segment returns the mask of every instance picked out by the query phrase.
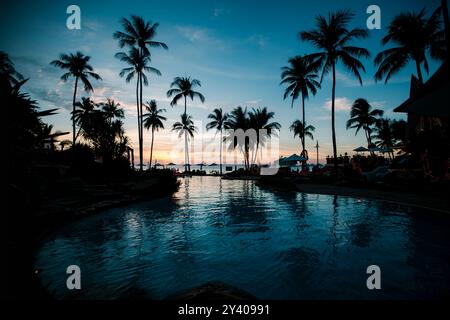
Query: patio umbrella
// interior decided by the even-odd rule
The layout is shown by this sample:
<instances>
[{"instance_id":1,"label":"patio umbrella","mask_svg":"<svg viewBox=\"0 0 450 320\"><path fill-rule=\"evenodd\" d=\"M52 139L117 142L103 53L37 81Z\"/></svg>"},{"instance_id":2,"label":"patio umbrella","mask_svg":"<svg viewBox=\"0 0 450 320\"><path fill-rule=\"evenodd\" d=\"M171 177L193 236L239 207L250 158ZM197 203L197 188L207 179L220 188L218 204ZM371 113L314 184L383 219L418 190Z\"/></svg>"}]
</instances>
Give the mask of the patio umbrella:
<instances>
[{"instance_id":1,"label":"patio umbrella","mask_svg":"<svg viewBox=\"0 0 450 320\"><path fill-rule=\"evenodd\" d=\"M167 164L169 166L175 166L176 164L172 162Z\"/></svg>"},{"instance_id":2,"label":"patio umbrella","mask_svg":"<svg viewBox=\"0 0 450 320\"><path fill-rule=\"evenodd\" d=\"M352 151L359 152L366 152L370 150L364 147L361 146L357 148Z\"/></svg>"},{"instance_id":3,"label":"patio umbrella","mask_svg":"<svg viewBox=\"0 0 450 320\"><path fill-rule=\"evenodd\" d=\"M216 163L212 163L212 164L209 165L211 166L217 166L217 164Z\"/></svg>"}]
</instances>

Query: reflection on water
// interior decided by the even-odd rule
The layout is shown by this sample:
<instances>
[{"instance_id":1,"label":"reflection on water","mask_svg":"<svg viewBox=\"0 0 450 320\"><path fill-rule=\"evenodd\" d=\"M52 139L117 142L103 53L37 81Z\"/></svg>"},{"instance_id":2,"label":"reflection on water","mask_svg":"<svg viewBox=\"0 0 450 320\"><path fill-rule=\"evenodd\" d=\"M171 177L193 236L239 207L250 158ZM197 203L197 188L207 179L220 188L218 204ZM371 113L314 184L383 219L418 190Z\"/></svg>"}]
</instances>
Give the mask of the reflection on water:
<instances>
[{"instance_id":1,"label":"reflection on water","mask_svg":"<svg viewBox=\"0 0 450 320\"><path fill-rule=\"evenodd\" d=\"M212 281L222 281L247 291L260 299L278 299L417 298L433 298L448 295L450 263L450 222L448 217L385 203L344 197L272 191L258 188L253 181L220 180L216 177L193 177L184 179L179 191L170 199L163 199L114 209L66 226L47 239L37 254L36 267L41 269L42 281L57 298L138 298L162 299L180 291ZM65 288L67 265L78 264L82 271L82 291L72 292ZM366 267L372 264L380 265L382 273L382 291L369 291L366 287Z\"/></svg>"}]
</instances>

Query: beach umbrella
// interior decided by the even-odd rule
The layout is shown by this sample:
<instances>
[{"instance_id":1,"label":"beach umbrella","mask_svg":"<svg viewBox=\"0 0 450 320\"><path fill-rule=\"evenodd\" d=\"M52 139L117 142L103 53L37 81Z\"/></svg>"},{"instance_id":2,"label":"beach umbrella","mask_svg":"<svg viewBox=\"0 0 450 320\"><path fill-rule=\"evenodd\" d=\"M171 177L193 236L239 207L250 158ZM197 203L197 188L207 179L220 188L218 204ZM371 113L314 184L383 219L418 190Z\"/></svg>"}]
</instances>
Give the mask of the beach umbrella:
<instances>
[{"instance_id":1,"label":"beach umbrella","mask_svg":"<svg viewBox=\"0 0 450 320\"><path fill-rule=\"evenodd\" d=\"M176 164L172 162L167 164L169 166L175 166Z\"/></svg>"},{"instance_id":2,"label":"beach umbrella","mask_svg":"<svg viewBox=\"0 0 450 320\"><path fill-rule=\"evenodd\" d=\"M361 146L357 148L352 151L359 152L366 152L370 150L364 147Z\"/></svg>"},{"instance_id":3,"label":"beach umbrella","mask_svg":"<svg viewBox=\"0 0 450 320\"><path fill-rule=\"evenodd\" d=\"M209 165L211 166L217 166L217 164L216 163L212 163L212 164Z\"/></svg>"}]
</instances>

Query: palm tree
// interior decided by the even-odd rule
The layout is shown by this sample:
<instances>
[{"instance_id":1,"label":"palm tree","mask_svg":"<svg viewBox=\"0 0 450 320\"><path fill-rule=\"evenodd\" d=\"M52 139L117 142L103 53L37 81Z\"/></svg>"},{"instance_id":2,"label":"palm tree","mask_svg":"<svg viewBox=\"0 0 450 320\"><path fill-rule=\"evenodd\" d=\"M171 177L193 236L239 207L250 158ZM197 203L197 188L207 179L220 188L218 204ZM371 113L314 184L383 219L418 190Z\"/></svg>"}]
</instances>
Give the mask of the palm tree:
<instances>
[{"instance_id":1,"label":"palm tree","mask_svg":"<svg viewBox=\"0 0 450 320\"><path fill-rule=\"evenodd\" d=\"M264 145L266 138L270 138L273 134L276 134L276 130L280 130L281 126L278 122L270 122L274 116L274 112L268 112L266 107L254 109L249 113L249 127L256 131L256 144L255 151L253 159L253 163L255 163L258 150L260 145Z\"/></svg>"},{"instance_id":2,"label":"palm tree","mask_svg":"<svg viewBox=\"0 0 450 320\"><path fill-rule=\"evenodd\" d=\"M206 130L215 129L220 133L220 149L219 153L220 159L220 175L222 175L222 150L223 130L225 129L229 129L230 127L228 121L228 114L223 112L222 108L215 108L212 113L208 114L208 119L212 119L211 120L206 126Z\"/></svg>"},{"instance_id":3,"label":"palm tree","mask_svg":"<svg viewBox=\"0 0 450 320\"><path fill-rule=\"evenodd\" d=\"M149 54L145 54L142 50L133 47L128 54L124 52L119 52L114 56L129 65L129 67L122 69L119 75L122 77L127 76L125 77L127 84L136 76L137 80L136 85L136 95L137 109L138 127L139 152L140 162L140 170L143 171L143 141L142 118L142 83L146 86L148 85L148 79L145 73L146 71L161 75L159 70L148 65L151 61Z\"/></svg>"},{"instance_id":4,"label":"palm tree","mask_svg":"<svg viewBox=\"0 0 450 320\"><path fill-rule=\"evenodd\" d=\"M87 122L91 120L91 115L94 111L97 106L97 104L89 98L82 97L80 101L76 102L75 106L78 108L76 110L72 112L72 121L78 126L78 130L75 138L77 139L82 129L87 123Z\"/></svg>"},{"instance_id":5,"label":"palm tree","mask_svg":"<svg viewBox=\"0 0 450 320\"><path fill-rule=\"evenodd\" d=\"M377 81L385 78L385 84L395 74L407 65L411 61L415 62L418 79L423 84L422 65L428 74L428 62L426 56L428 52L434 59L443 60L445 57L445 51L444 32L441 28L440 15L441 8L438 8L427 20L425 8L418 13L412 12L403 13L395 17L388 27L388 33L382 40L382 44L385 45L391 43L396 46L383 51L377 54L374 61L378 68L375 75Z\"/></svg>"},{"instance_id":6,"label":"palm tree","mask_svg":"<svg viewBox=\"0 0 450 320\"><path fill-rule=\"evenodd\" d=\"M388 119L381 119L377 122L375 130L375 136L373 136L377 139L376 144L379 147L384 148L388 148L392 149L393 148L395 143L395 139L391 121ZM390 152L390 157L393 156L393 152Z\"/></svg>"},{"instance_id":7,"label":"palm tree","mask_svg":"<svg viewBox=\"0 0 450 320\"><path fill-rule=\"evenodd\" d=\"M172 88L167 91L167 97L173 97L171 102L171 106L177 105L177 103L180 99L184 97L184 114L186 114L187 108L187 97L190 97L193 102L195 97L200 99L203 104L205 100L205 98L201 93L194 90L197 87L201 87L200 81L196 79L192 79L189 77L176 77L170 86Z\"/></svg>"},{"instance_id":8,"label":"palm tree","mask_svg":"<svg viewBox=\"0 0 450 320\"><path fill-rule=\"evenodd\" d=\"M147 22L140 16L132 15L131 19L123 18L120 21L121 24L125 32L120 31L116 31L113 35L114 39L118 40L120 48L127 46L132 47L137 46L141 50L143 54L150 55L149 48L162 48L167 50L169 48L165 43L156 41L153 40L157 33L157 28L159 27L159 23L155 23Z\"/></svg>"},{"instance_id":9,"label":"palm tree","mask_svg":"<svg viewBox=\"0 0 450 320\"><path fill-rule=\"evenodd\" d=\"M320 15L316 17L316 29L299 33L302 40L310 42L320 51L308 56L317 61L321 66L322 70L321 83L325 75L332 71L332 84L331 111L333 152L335 169L337 169L337 153L335 123L335 102L336 80L336 66L339 61L357 78L362 86L362 81L360 71L366 71L359 58L364 57L369 57L370 55L367 49L349 45L353 39L365 38L369 35L366 30L357 28L352 29L348 29L348 24L354 15L347 11L339 11L328 15L328 19Z\"/></svg>"},{"instance_id":10,"label":"palm tree","mask_svg":"<svg viewBox=\"0 0 450 320\"><path fill-rule=\"evenodd\" d=\"M149 162L151 168L154 140L154 132L160 129L164 129L163 121L167 121L167 118L159 114L166 111L166 109L158 109L157 104L155 100L152 100L146 104L145 107L148 113L143 115L143 125L148 131L151 127L151 145Z\"/></svg>"},{"instance_id":11,"label":"palm tree","mask_svg":"<svg viewBox=\"0 0 450 320\"><path fill-rule=\"evenodd\" d=\"M118 55L124 57L123 61L136 68L136 62L142 66L134 69L140 69L141 71L137 72L137 87L136 92L138 108L138 134L140 157L140 168L141 172L143 168L143 128L142 124L143 104L143 98L142 84L148 86L148 81L142 70L149 71L160 75L159 70L153 68L145 69L146 62L150 62L151 53L149 48L162 48L167 50L168 46L164 43L153 40L156 36L159 23L152 23L146 21L141 17L132 14L131 19L123 18L120 21L124 31L117 31L113 34L113 38L117 39L121 48L127 46L131 48L130 55L131 60L126 58L123 53ZM129 80L127 75L127 82L129 82L134 75L133 74ZM131 70L124 72L130 75ZM131 63L133 59L135 63ZM123 73L125 69L122 70Z\"/></svg>"},{"instance_id":12,"label":"palm tree","mask_svg":"<svg viewBox=\"0 0 450 320\"><path fill-rule=\"evenodd\" d=\"M200 92L193 90L197 87L201 87L200 81L196 79L192 79L189 77L176 77L172 83L171 82L170 88L167 92L167 97L173 97L171 102L171 106L177 105L177 103L180 99L184 97L184 115L186 115L187 107L187 97L190 97L193 102L195 97L200 99L203 104L205 100L205 98ZM187 137L184 138L187 140Z\"/></svg>"},{"instance_id":13,"label":"palm tree","mask_svg":"<svg viewBox=\"0 0 450 320\"><path fill-rule=\"evenodd\" d=\"M90 92L94 90L89 80L89 76L97 80L101 80L101 78L98 74L93 72L93 68L89 63L90 57L84 55L79 51L74 54L60 54L59 60L55 60L50 63L57 67L68 71L61 76L61 80L65 82L71 77L75 78L74 92L73 97L73 107L72 114L75 113L76 105L76 98L78 82L80 79L83 84L85 92ZM72 146L76 145L75 144L76 140L75 119L72 119L73 135L73 139Z\"/></svg>"},{"instance_id":14,"label":"palm tree","mask_svg":"<svg viewBox=\"0 0 450 320\"><path fill-rule=\"evenodd\" d=\"M250 124L248 116L247 108L243 109L240 105L231 111L228 118L228 124L231 129L233 129L233 134L228 136L223 140L231 142L230 143L229 149L236 149L238 146L244 157L244 165L246 169L250 169L249 153L250 145L250 141L246 139L242 139L236 135L239 131L246 132L250 128Z\"/></svg>"},{"instance_id":15,"label":"palm tree","mask_svg":"<svg viewBox=\"0 0 450 320\"><path fill-rule=\"evenodd\" d=\"M360 98L353 103L350 114L350 118L347 122L346 126L347 130L351 128L356 129L355 135L360 131L358 130L363 129L367 140L368 148L372 148L372 144L371 135L372 130L371 127L375 125L379 119L378 117L383 117L383 110L375 109L372 110L372 107L366 99Z\"/></svg>"},{"instance_id":16,"label":"palm tree","mask_svg":"<svg viewBox=\"0 0 450 320\"><path fill-rule=\"evenodd\" d=\"M0 78L5 79L12 85L17 85L20 81L24 80L23 76L18 72L16 70L13 63L6 52L2 51L0 51Z\"/></svg>"},{"instance_id":17,"label":"palm tree","mask_svg":"<svg viewBox=\"0 0 450 320\"><path fill-rule=\"evenodd\" d=\"M185 171L190 171L190 163L189 158L188 145L189 137L193 138L194 137L194 133L197 132L197 128L194 125L191 116L186 114L187 113L183 113L181 116L181 122L177 122L173 124L172 131L175 131L179 133L179 139L184 133L185 141Z\"/></svg>"},{"instance_id":18,"label":"palm tree","mask_svg":"<svg viewBox=\"0 0 450 320\"><path fill-rule=\"evenodd\" d=\"M292 100L291 105L292 108L295 100L301 95L302 99L302 114L303 128L305 128L305 99L309 99L309 92L313 95L317 94L317 89L320 88L320 84L317 80L318 77L317 72L320 66L317 62L306 56L296 56L296 57L289 59L289 66L283 67L281 76L282 78L281 84L288 84L284 94L283 99L287 99L290 96ZM305 135L300 135L302 144L302 150L301 154L306 158ZM302 164L306 167L306 159Z\"/></svg>"},{"instance_id":19,"label":"palm tree","mask_svg":"<svg viewBox=\"0 0 450 320\"><path fill-rule=\"evenodd\" d=\"M314 139L313 132L315 131L315 127L311 125L306 125L308 126L304 127L304 122L299 120L295 120L291 125L289 128L294 134L294 139L297 135L301 140L302 141L304 141L306 137L310 138L312 140Z\"/></svg>"},{"instance_id":20,"label":"palm tree","mask_svg":"<svg viewBox=\"0 0 450 320\"><path fill-rule=\"evenodd\" d=\"M102 111L104 112L106 116L109 120L111 122L113 118L116 118L121 119L125 117L123 108L120 108L120 104L115 102L114 100L108 98L106 103L101 103Z\"/></svg>"}]
</instances>

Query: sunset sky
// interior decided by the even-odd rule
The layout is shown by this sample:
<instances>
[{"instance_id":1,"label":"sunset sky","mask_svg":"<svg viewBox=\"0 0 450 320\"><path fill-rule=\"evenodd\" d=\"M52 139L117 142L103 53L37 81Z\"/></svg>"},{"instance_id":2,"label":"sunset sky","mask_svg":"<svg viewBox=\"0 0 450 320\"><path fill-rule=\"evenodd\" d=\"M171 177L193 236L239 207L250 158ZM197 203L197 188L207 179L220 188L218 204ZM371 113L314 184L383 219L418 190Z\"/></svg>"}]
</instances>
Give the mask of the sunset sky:
<instances>
[{"instance_id":1,"label":"sunset sky","mask_svg":"<svg viewBox=\"0 0 450 320\"><path fill-rule=\"evenodd\" d=\"M73 80L64 83L59 80L62 71L48 64L60 54L80 51L91 57L91 64L104 81L92 81L95 91L91 96L97 103L112 97L126 110L125 127L137 154L135 83L126 84L118 75L124 64L114 57L115 52L122 51L112 36L113 32L121 29L119 19L134 14L143 16L147 20L161 23L155 40L165 42L170 50L152 49L152 66L162 71L162 76L150 75L150 86L144 88L144 101L156 99L159 106L167 109L167 129L178 119L183 110L182 106L171 107L165 93L175 76L190 76L200 80L203 86L199 89L207 99L204 104L197 100L188 102L188 111L201 129L195 141L208 141L214 138L214 132L205 133L206 115L218 106L228 111L239 105L250 108L264 106L275 113L275 118L282 126L280 137L280 155L289 155L300 150L300 139L294 139L288 128L293 120L300 118L300 100L291 110L290 101L283 101L283 88L280 84L280 68L286 65L290 57L315 51L310 45L299 40L297 32L314 28L314 16L339 9L349 9L356 14L351 26L365 28L367 19L366 8L372 4L380 5L382 16L382 30L369 30L369 38L354 44L368 48L373 57L364 61L366 69L363 88L341 65L337 68L336 119L338 153L342 154L366 143L362 132L357 136L344 128L352 102L359 97L366 98L374 107L383 109L388 118L405 118L391 111L408 97L410 75L416 71L412 63L386 85L382 82L376 84L373 79L374 72L373 58L382 48L380 39L386 34L386 26L395 15L405 10L419 10L426 6L430 14L439 4L439 0L419 1L299 1L151 1L18 1L6 5L0 14L1 50L6 51L15 63L17 70L30 79L25 88L43 109L60 108L58 115L46 119L58 130L71 131L70 111L72 107ZM315 141L307 141L310 156L314 151L313 145L319 142L321 159L332 152L330 99L331 95L331 78L327 77L317 95L306 101L306 120L316 127ZM159 162L183 162L182 146L174 151L174 145L179 143L178 135L166 129L157 133L155 140L155 157ZM67 30L66 25L66 9L71 3L81 7L81 30ZM218 155L207 151L203 157L205 162L218 162ZM147 161L150 143L150 134L145 132L145 160ZM201 162L201 151L196 150L192 163ZM430 75L436 70L437 63L431 62ZM80 89L78 97L88 96Z\"/></svg>"}]
</instances>

